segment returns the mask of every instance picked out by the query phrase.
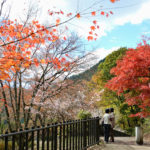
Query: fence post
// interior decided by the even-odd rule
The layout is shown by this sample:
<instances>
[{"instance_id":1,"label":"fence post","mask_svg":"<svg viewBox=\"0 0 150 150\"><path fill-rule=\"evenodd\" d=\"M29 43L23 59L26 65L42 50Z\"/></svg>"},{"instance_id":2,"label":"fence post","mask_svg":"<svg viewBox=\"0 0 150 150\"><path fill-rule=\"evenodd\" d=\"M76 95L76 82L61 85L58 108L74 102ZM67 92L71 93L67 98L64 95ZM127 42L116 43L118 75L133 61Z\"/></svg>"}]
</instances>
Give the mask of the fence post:
<instances>
[{"instance_id":1,"label":"fence post","mask_svg":"<svg viewBox=\"0 0 150 150\"><path fill-rule=\"evenodd\" d=\"M8 136L6 136L5 139L5 150L8 150ZM5 134L8 134L8 131L6 131Z\"/></svg>"},{"instance_id":2,"label":"fence post","mask_svg":"<svg viewBox=\"0 0 150 150\"><path fill-rule=\"evenodd\" d=\"M15 135L13 135L12 138L12 149L15 150ZM15 131L12 131L13 134Z\"/></svg>"},{"instance_id":3,"label":"fence post","mask_svg":"<svg viewBox=\"0 0 150 150\"><path fill-rule=\"evenodd\" d=\"M34 150L34 131L32 131L32 135L30 136L32 136L31 149ZM32 130L34 130L34 127L32 127Z\"/></svg>"},{"instance_id":4,"label":"fence post","mask_svg":"<svg viewBox=\"0 0 150 150\"><path fill-rule=\"evenodd\" d=\"M39 146L40 138L40 132L41 131L37 130L37 150L39 150ZM41 127L39 126L36 128L39 129Z\"/></svg>"},{"instance_id":5,"label":"fence post","mask_svg":"<svg viewBox=\"0 0 150 150\"><path fill-rule=\"evenodd\" d=\"M73 145L71 146L73 146L73 150L74 150L74 136L75 132L74 131L75 131L74 127L74 123L75 121L73 119L72 130L73 131L72 135L73 136L72 141Z\"/></svg>"},{"instance_id":6,"label":"fence post","mask_svg":"<svg viewBox=\"0 0 150 150\"><path fill-rule=\"evenodd\" d=\"M63 150L65 150L65 129L66 125L65 127L65 121L63 121L63 127L62 125L63 130L62 128L63 132Z\"/></svg>"},{"instance_id":7,"label":"fence post","mask_svg":"<svg viewBox=\"0 0 150 150\"><path fill-rule=\"evenodd\" d=\"M99 143L99 117L97 117L96 120L96 141L98 145Z\"/></svg>"},{"instance_id":8,"label":"fence post","mask_svg":"<svg viewBox=\"0 0 150 150\"><path fill-rule=\"evenodd\" d=\"M59 150L63 149L62 148L62 123L60 123L59 132Z\"/></svg>"},{"instance_id":9,"label":"fence post","mask_svg":"<svg viewBox=\"0 0 150 150\"><path fill-rule=\"evenodd\" d=\"M25 149L24 148L24 135L21 133L19 136L19 150ZM24 130L22 129L18 130L21 132Z\"/></svg>"},{"instance_id":10,"label":"fence post","mask_svg":"<svg viewBox=\"0 0 150 150\"><path fill-rule=\"evenodd\" d=\"M80 142L81 144L81 139L80 141L81 137L81 129L80 131L81 127L81 120L78 120L78 149L80 149L80 144L81 146Z\"/></svg>"},{"instance_id":11,"label":"fence post","mask_svg":"<svg viewBox=\"0 0 150 150\"><path fill-rule=\"evenodd\" d=\"M68 131L69 133L69 124L68 126L69 122L68 120L67 122L66 129L67 127L66 132L66 149L68 149L68 145L69 135Z\"/></svg>"},{"instance_id":12,"label":"fence post","mask_svg":"<svg viewBox=\"0 0 150 150\"><path fill-rule=\"evenodd\" d=\"M76 119L75 126L75 133L76 131L75 135L76 133L75 145L75 149L77 150L77 144L78 137L77 133L78 135L77 128L77 124L78 126L77 121Z\"/></svg>"},{"instance_id":13,"label":"fence post","mask_svg":"<svg viewBox=\"0 0 150 150\"><path fill-rule=\"evenodd\" d=\"M57 123L55 123L54 132L54 149L57 150Z\"/></svg>"},{"instance_id":14,"label":"fence post","mask_svg":"<svg viewBox=\"0 0 150 150\"><path fill-rule=\"evenodd\" d=\"M87 124L86 126L87 120L83 120L83 149L86 150L87 149L87 145L86 136L87 136L86 133Z\"/></svg>"},{"instance_id":15,"label":"fence post","mask_svg":"<svg viewBox=\"0 0 150 150\"><path fill-rule=\"evenodd\" d=\"M26 132L25 135L25 140L26 138L25 143L25 150L28 150L28 132ZM25 128L25 130L28 130L28 128Z\"/></svg>"},{"instance_id":16,"label":"fence post","mask_svg":"<svg viewBox=\"0 0 150 150\"><path fill-rule=\"evenodd\" d=\"M42 150L46 149L45 148L45 129L42 129ZM42 124L42 128L45 128L44 124L43 126Z\"/></svg>"},{"instance_id":17,"label":"fence post","mask_svg":"<svg viewBox=\"0 0 150 150\"><path fill-rule=\"evenodd\" d=\"M50 133L49 129L50 130L49 126L51 125L47 124L47 128L48 126L47 131L47 150L49 150L49 131Z\"/></svg>"},{"instance_id":18,"label":"fence post","mask_svg":"<svg viewBox=\"0 0 150 150\"><path fill-rule=\"evenodd\" d=\"M51 132L51 138L52 136L51 141L51 149L53 150L54 146L54 125L53 127L54 123L52 123Z\"/></svg>"},{"instance_id":19,"label":"fence post","mask_svg":"<svg viewBox=\"0 0 150 150\"><path fill-rule=\"evenodd\" d=\"M69 137L70 135L69 144L69 149L72 150L72 121L70 121L69 125L70 123L69 128L70 132Z\"/></svg>"}]
</instances>

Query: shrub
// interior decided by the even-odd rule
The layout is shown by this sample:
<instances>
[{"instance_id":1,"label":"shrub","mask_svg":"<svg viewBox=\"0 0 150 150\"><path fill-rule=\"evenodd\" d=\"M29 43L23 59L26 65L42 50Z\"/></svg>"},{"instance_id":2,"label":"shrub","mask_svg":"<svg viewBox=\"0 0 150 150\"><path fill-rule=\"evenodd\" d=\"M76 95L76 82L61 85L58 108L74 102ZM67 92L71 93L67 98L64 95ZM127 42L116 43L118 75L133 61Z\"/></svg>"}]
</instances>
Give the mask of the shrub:
<instances>
[{"instance_id":1,"label":"shrub","mask_svg":"<svg viewBox=\"0 0 150 150\"><path fill-rule=\"evenodd\" d=\"M86 119L92 117L91 113L87 111L83 110L79 111L79 112L77 116L79 119Z\"/></svg>"},{"instance_id":2,"label":"shrub","mask_svg":"<svg viewBox=\"0 0 150 150\"><path fill-rule=\"evenodd\" d=\"M131 127L126 129L127 134L134 136L135 136L135 128Z\"/></svg>"}]
</instances>

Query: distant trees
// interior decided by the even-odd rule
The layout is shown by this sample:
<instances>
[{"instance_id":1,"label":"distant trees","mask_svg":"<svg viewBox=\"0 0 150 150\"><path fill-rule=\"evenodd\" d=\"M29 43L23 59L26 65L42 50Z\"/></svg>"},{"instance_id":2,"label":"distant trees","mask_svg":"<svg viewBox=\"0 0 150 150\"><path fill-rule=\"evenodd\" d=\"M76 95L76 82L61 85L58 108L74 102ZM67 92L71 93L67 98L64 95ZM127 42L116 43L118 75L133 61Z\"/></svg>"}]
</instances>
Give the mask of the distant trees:
<instances>
[{"instance_id":1,"label":"distant trees","mask_svg":"<svg viewBox=\"0 0 150 150\"><path fill-rule=\"evenodd\" d=\"M106 88L105 89L105 85L107 82L109 80L114 76L110 74L111 67L112 69L115 65L116 67L116 62L117 60L122 58L122 57L125 53L127 50L127 48L121 48L117 50L108 55L105 59L104 62L99 64L97 73L93 76L91 82L89 84L92 89L95 88L99 91L101 91L101 98L100 96L101 102L100 101L101 105L103 100L104 102L105 103L112 104L116 102L112 100L116 100L116 99L116 94L111 92L111 91ZM115 98L113 98L114 96Z\"/></svg>"},{"instance_id":2,"label":"distant trees","mask_svg":"<svg viewBox=\"0 0 150 150\"><path fill-rule=\"evenodd\" d=\"M81 110L87 109L91 110L91 106L90 106L88 101L86 101L86 90L85 83L80 82L79 84L77 81L77 83L71 80L67 80L62 83L67 85L56 95L52 97L50 97L47 101L43 102L35 101L33 105L34 105L31 111L32 111L32 116L35 117L37 116L35 115L36 113L39 119L40 123L40 124L44 124L47 122L52 122L56 121L58 122L72 119L76 119L77 117L78 112ZM35 125L36 127L37 123L37 121ZM40 110L38 109L41 108Z\"/></svg>"}]
</instances>

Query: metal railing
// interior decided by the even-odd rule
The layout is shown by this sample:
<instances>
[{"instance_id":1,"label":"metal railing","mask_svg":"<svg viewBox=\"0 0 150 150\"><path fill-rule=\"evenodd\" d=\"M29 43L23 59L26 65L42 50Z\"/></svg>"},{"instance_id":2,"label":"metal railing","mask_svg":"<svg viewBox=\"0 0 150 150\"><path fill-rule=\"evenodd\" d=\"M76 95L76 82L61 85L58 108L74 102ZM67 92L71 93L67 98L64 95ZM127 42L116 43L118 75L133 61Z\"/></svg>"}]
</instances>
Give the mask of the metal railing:
<instances>
[{"instance_id":1,"label":"metal railing","mask_svg":"<svg viewBox=\"0 0 150 150\"><path fill-rule=\"evenodd\" d=\"M10 133L6 132L5 134L1 135L0 136L0 141L2 146L3 144L3 148L0 148L0 150L52 150L84 150L91 146L99 143L99 122L100 118L96 117L98 118L92 118L84 120L76 120L53 124L36 128L21 130L21 128L19 132L14 132Z\"/></svg>"}]
</instances>

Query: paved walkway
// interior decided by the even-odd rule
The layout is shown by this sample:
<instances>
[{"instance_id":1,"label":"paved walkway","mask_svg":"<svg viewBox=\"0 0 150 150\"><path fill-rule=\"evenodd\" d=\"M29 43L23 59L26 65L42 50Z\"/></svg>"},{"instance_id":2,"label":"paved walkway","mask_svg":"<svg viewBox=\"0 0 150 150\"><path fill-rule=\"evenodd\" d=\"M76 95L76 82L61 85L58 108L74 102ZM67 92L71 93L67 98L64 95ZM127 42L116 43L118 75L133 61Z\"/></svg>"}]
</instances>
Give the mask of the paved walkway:
<instances>
[{"instance_id":1,"label":"paved walkway","mask_svg":"<svg viewBox=\"0 0 150 150\"><path fill-rule=\"evenodd\" d=\"M135 138L133 137L117 137L116 136L115 141L114 143L103 144L100 146L96 146L90 149L93 150L150 150L150 141L148 142L149 141L144 141L144 144L142 145L137 145L135 142Z\"/></svg>"}]
</instances>

